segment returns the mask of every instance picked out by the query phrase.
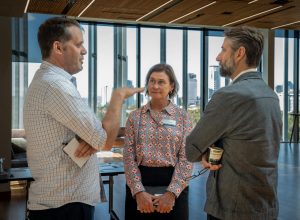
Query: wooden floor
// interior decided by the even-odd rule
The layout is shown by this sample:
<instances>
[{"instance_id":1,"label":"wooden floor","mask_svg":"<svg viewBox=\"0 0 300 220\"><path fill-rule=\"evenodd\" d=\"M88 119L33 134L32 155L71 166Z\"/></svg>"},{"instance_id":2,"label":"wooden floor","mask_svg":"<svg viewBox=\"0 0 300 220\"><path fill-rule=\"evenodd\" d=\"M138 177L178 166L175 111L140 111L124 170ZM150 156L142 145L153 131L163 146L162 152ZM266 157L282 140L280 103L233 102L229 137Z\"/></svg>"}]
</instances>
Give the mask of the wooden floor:
<instances>
[{"instance_id":1,"label":"wooden floor","mask_svg":"<svg viewBox=\"0 0 300 220\"><path fill-rule=\"evenodd\" d=\"M280 209L279 214L279 220L300 220L300 144L281 144L281 146L278 163L279 167L278 193ZM205 199L205 185L207 174L204 175L192 180L190 183L189 205L190 209L190 220L202 220L206 219L206 215L203 210ZM25 195L23 190L17 190L12 193L12 199L9 201L0 201L0 220L23 220L25 211ZM125 188L125 179L124 175L115 176L114 193L114 209L121 220L125 219L124 218ZM108 203L103 203L96 206L95 216L95 220L109 220L110 218L108 214ZM195 171L199 170L200 166L196 164ZM108 186L105 185L106 192L108 193Z\"/></svg>"}]
</instances>

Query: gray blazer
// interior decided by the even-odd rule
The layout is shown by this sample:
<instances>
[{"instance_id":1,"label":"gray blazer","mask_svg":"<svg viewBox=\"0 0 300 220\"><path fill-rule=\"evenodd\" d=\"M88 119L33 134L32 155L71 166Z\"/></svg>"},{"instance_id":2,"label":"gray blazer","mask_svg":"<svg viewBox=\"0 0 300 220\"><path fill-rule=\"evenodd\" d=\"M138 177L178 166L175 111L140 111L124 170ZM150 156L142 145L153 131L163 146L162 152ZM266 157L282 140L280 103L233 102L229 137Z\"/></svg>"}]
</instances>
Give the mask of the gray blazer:
<instances>
[{"instance_id":1,"label":"gray blazer","mask_svg":"<svg viewBox=\"0 0 300 220\"><path fill-rule=\"evenodd\" d=\"M249 72L242 75L229 86L222 88L215 92L210 101L207 105L204 113L194 129L186 139L186 153L188 160L195 162L201 160L202 154L206 152L209 146L215 143L224 150L223 156L221 162L223 167L219 170L210 172L207 182L207 198L204 210L209 214L224 220L263 220L276 219L278 214L277 187L277 164L282 127L281 114L278 97L273 90L268 87L257 72Z\"/></svg>"}]
</instances>

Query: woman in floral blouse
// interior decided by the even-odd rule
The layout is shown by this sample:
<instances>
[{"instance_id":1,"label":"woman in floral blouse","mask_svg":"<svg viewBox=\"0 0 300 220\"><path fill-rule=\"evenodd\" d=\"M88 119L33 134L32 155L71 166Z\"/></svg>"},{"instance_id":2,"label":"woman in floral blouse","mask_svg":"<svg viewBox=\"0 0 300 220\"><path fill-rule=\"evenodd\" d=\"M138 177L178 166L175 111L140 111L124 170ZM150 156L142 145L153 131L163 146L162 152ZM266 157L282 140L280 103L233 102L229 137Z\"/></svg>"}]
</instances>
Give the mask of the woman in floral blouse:
<instances>
[{"instance_id":1,"label":"woman in floral blouse","mask_svg":"<svg viewBox=\"0 0 300 220\"><path fill-rule=\"evenodd\" d=\"M174 97L177 93L179 86L172 67L167 64L157 64L150 69L146 77L146 93L151 99L147 104L136 110L130 113L126 124L125 135L124 161L127 186L126 186L125 220L152 219L188 219L188 178L192 172L192 164L187 161L185 151L185 138L192 129L192 123L186 111L173 104L170 99Z\"/></svg>"}]
</instances>

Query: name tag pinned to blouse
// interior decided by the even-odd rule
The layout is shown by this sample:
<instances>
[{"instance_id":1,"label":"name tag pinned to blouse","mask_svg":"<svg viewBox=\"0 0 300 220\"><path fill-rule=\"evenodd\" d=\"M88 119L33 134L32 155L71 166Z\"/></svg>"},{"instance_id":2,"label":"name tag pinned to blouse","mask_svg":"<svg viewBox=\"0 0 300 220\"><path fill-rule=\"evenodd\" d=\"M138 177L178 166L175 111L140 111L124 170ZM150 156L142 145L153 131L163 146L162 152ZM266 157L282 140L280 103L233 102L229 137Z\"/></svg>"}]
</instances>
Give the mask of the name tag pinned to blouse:
<instances>
[{"instance_id":1,"label":"name tag pinned to blouse","mask_svg":"<svg viewBox=\"0 0 300 220\"><path fill-rule=\"evenodd\" d=\"M174 126L176 126L176 121L171 119L164 119L162 120L163 124L163 125Z\"/></svg>"}]
</instances>

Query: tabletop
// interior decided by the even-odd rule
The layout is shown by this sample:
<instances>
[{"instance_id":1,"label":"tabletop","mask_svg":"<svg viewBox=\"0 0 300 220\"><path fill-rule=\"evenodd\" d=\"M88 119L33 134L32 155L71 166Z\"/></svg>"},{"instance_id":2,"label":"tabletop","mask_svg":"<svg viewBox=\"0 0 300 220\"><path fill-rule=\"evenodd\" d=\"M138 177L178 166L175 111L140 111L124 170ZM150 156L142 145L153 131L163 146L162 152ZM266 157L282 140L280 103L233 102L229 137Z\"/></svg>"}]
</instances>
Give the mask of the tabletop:
<instances>
[{"instance_id":1,"label":"tabletop","mask_svg":"<svg viewBox=\"0 0 300 220\"><path fill-rule=\"evenodd\" d=\"M19 181L23 180L32 181L34 180L28 167L24 167L20 168L11 168L7 170L5 170L5 174L0 175L0 183L4 183L10 181ZM106 163L100 163L99 166L99 172L100 172L102 176L113 176L124 173L124 167L123 162L110 162Z\"/></svg>"}]
</instances>

